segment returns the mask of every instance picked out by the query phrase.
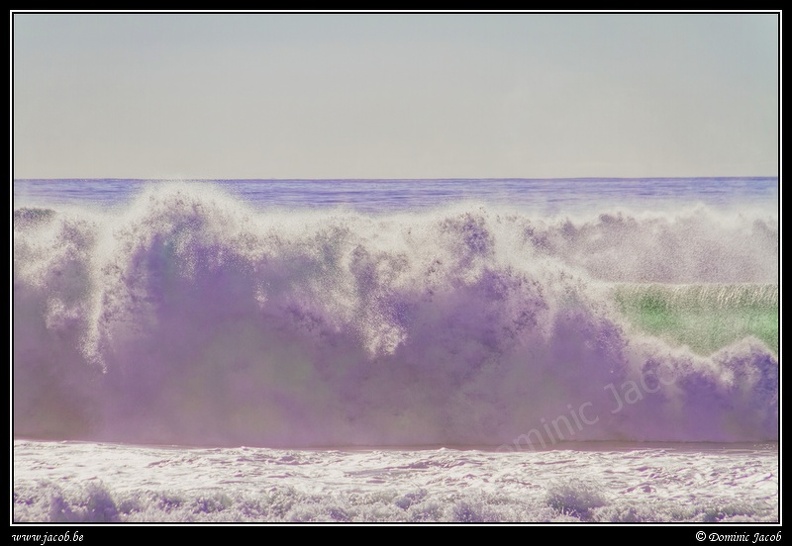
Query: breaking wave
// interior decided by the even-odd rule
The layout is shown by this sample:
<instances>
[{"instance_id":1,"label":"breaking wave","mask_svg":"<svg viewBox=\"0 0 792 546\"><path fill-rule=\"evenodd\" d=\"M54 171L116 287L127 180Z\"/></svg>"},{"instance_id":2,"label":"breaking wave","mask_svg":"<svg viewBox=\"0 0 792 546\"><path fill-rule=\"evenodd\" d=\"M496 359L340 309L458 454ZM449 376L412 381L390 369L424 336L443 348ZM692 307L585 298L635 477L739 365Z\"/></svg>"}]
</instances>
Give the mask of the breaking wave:
<instances>
[{"instance_id":1,"label":"breaking wave","mask_svg":"<svg viewBox=\"0 0 792 546\"><path fill-rule=\"evenodd\" d=\"M465 203L418 213L367 214L337 210L259 210L218 191L175 184L143 193L132 205L113 210L22 208L14 210L13 331L14 433L18 437L219 445L300 446L375 445L502 445L533 430L555 431L554 440L750 441L778 439L778 358L771 346L748 334L706 356L642 332L626 319L612 291L672 290L659 285L718 285L718 289L694 288L685 301L723 301L706 312L728 314L730 289L738 300L778 305L778 219L771 215L727 216L707 208L653 214L613 211L577 218L539 217L502 207Z\"/></svg>"}]
</instances>

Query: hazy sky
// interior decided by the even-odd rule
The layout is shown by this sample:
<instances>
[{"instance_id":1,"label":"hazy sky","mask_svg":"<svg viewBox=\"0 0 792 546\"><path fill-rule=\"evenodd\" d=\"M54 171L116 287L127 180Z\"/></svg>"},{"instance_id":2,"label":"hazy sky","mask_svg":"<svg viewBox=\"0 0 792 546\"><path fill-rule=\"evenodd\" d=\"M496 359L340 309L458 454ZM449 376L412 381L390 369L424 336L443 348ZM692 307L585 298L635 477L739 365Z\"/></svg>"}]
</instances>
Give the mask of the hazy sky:
<instances>
[{"instance_id":1,"label":"hazy sky","mask_svg":"<svg viewBox=\"0 0 792 546\"><path fill-rule=\"evenodd\" d=\"M384 15L342 14L310 15L243 14L116 15L16 13L13 17L13 153L15 178L88 177L177 178L335 178L527 177L778 175L778 18L777 14L645 15L452 14Z\"/></svg>"}]
</instances>

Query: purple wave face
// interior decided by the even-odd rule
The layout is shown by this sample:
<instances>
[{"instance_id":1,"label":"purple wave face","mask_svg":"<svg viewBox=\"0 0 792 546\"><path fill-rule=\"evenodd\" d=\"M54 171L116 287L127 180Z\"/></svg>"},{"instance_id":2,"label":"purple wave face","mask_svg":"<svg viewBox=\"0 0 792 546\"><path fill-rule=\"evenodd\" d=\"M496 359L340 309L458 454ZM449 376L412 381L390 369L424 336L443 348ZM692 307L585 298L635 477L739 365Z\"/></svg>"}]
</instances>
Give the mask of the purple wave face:
<instances>
[{"instance_id":1,"label":"purple wave face","mask_svg":"<svg viewBox=\"0 0 792 546\"><path fill-rule=\"evenodd\" d=\"M220 189L192 184L169 184L146 188L128 201L103 210L74 204L16 208L14 216L13 331L14 433L16 437L194 445L288 447L434 445L484 445L504 449L547 448L563 441L591 440L725 442L778 440L778 355L760 340L747 336L706 357L639 332L619 312L610 294L615 283L778 283L778 220L775 211L747 207L737 215L708 205L651 211L622 208L565 215L536 213L503 204L445 203L419 210L387 210L377 213L339 207L262 207Z\"/></svg>"}]
</instances>

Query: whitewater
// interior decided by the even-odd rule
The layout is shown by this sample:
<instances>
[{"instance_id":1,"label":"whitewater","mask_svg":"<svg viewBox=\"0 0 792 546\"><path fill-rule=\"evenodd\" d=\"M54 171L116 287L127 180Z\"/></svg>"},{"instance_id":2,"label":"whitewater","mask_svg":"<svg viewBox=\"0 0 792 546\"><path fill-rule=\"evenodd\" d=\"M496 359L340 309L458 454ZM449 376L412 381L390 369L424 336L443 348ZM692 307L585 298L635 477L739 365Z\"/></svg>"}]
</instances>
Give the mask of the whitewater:
<instances>
[{"instance_id":1,"label":"whitewater","mask_svg":"<svg viewBox=\"0 0 792 546\"><path fill-rule=\"evenodd\" d=\"M779 492L779 228L777 179L668 179L664 180L460 181L15 181L13 231L13 489L15 521L489 521L778 521Z\"/></svg>"}]
</instances>

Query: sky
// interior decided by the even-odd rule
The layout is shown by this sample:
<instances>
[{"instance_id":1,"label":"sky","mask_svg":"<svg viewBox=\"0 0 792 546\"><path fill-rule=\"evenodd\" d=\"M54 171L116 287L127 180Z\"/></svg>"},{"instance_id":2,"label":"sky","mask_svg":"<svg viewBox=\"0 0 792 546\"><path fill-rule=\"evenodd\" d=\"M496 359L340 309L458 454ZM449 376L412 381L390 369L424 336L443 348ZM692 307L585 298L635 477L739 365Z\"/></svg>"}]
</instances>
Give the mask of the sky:
<instances>
[{"instance_id":1,"label":"sky","mask_svg":"<svg viewBox=\"0 0 792 546\"><path fill-rule=\"evenodd\" d=\"M779 23L778 14L376 14L61 14L13 13L12 146L13 178L500 178L699 176L777 176L779 151Z\"/></svg>"}]
</instances>

